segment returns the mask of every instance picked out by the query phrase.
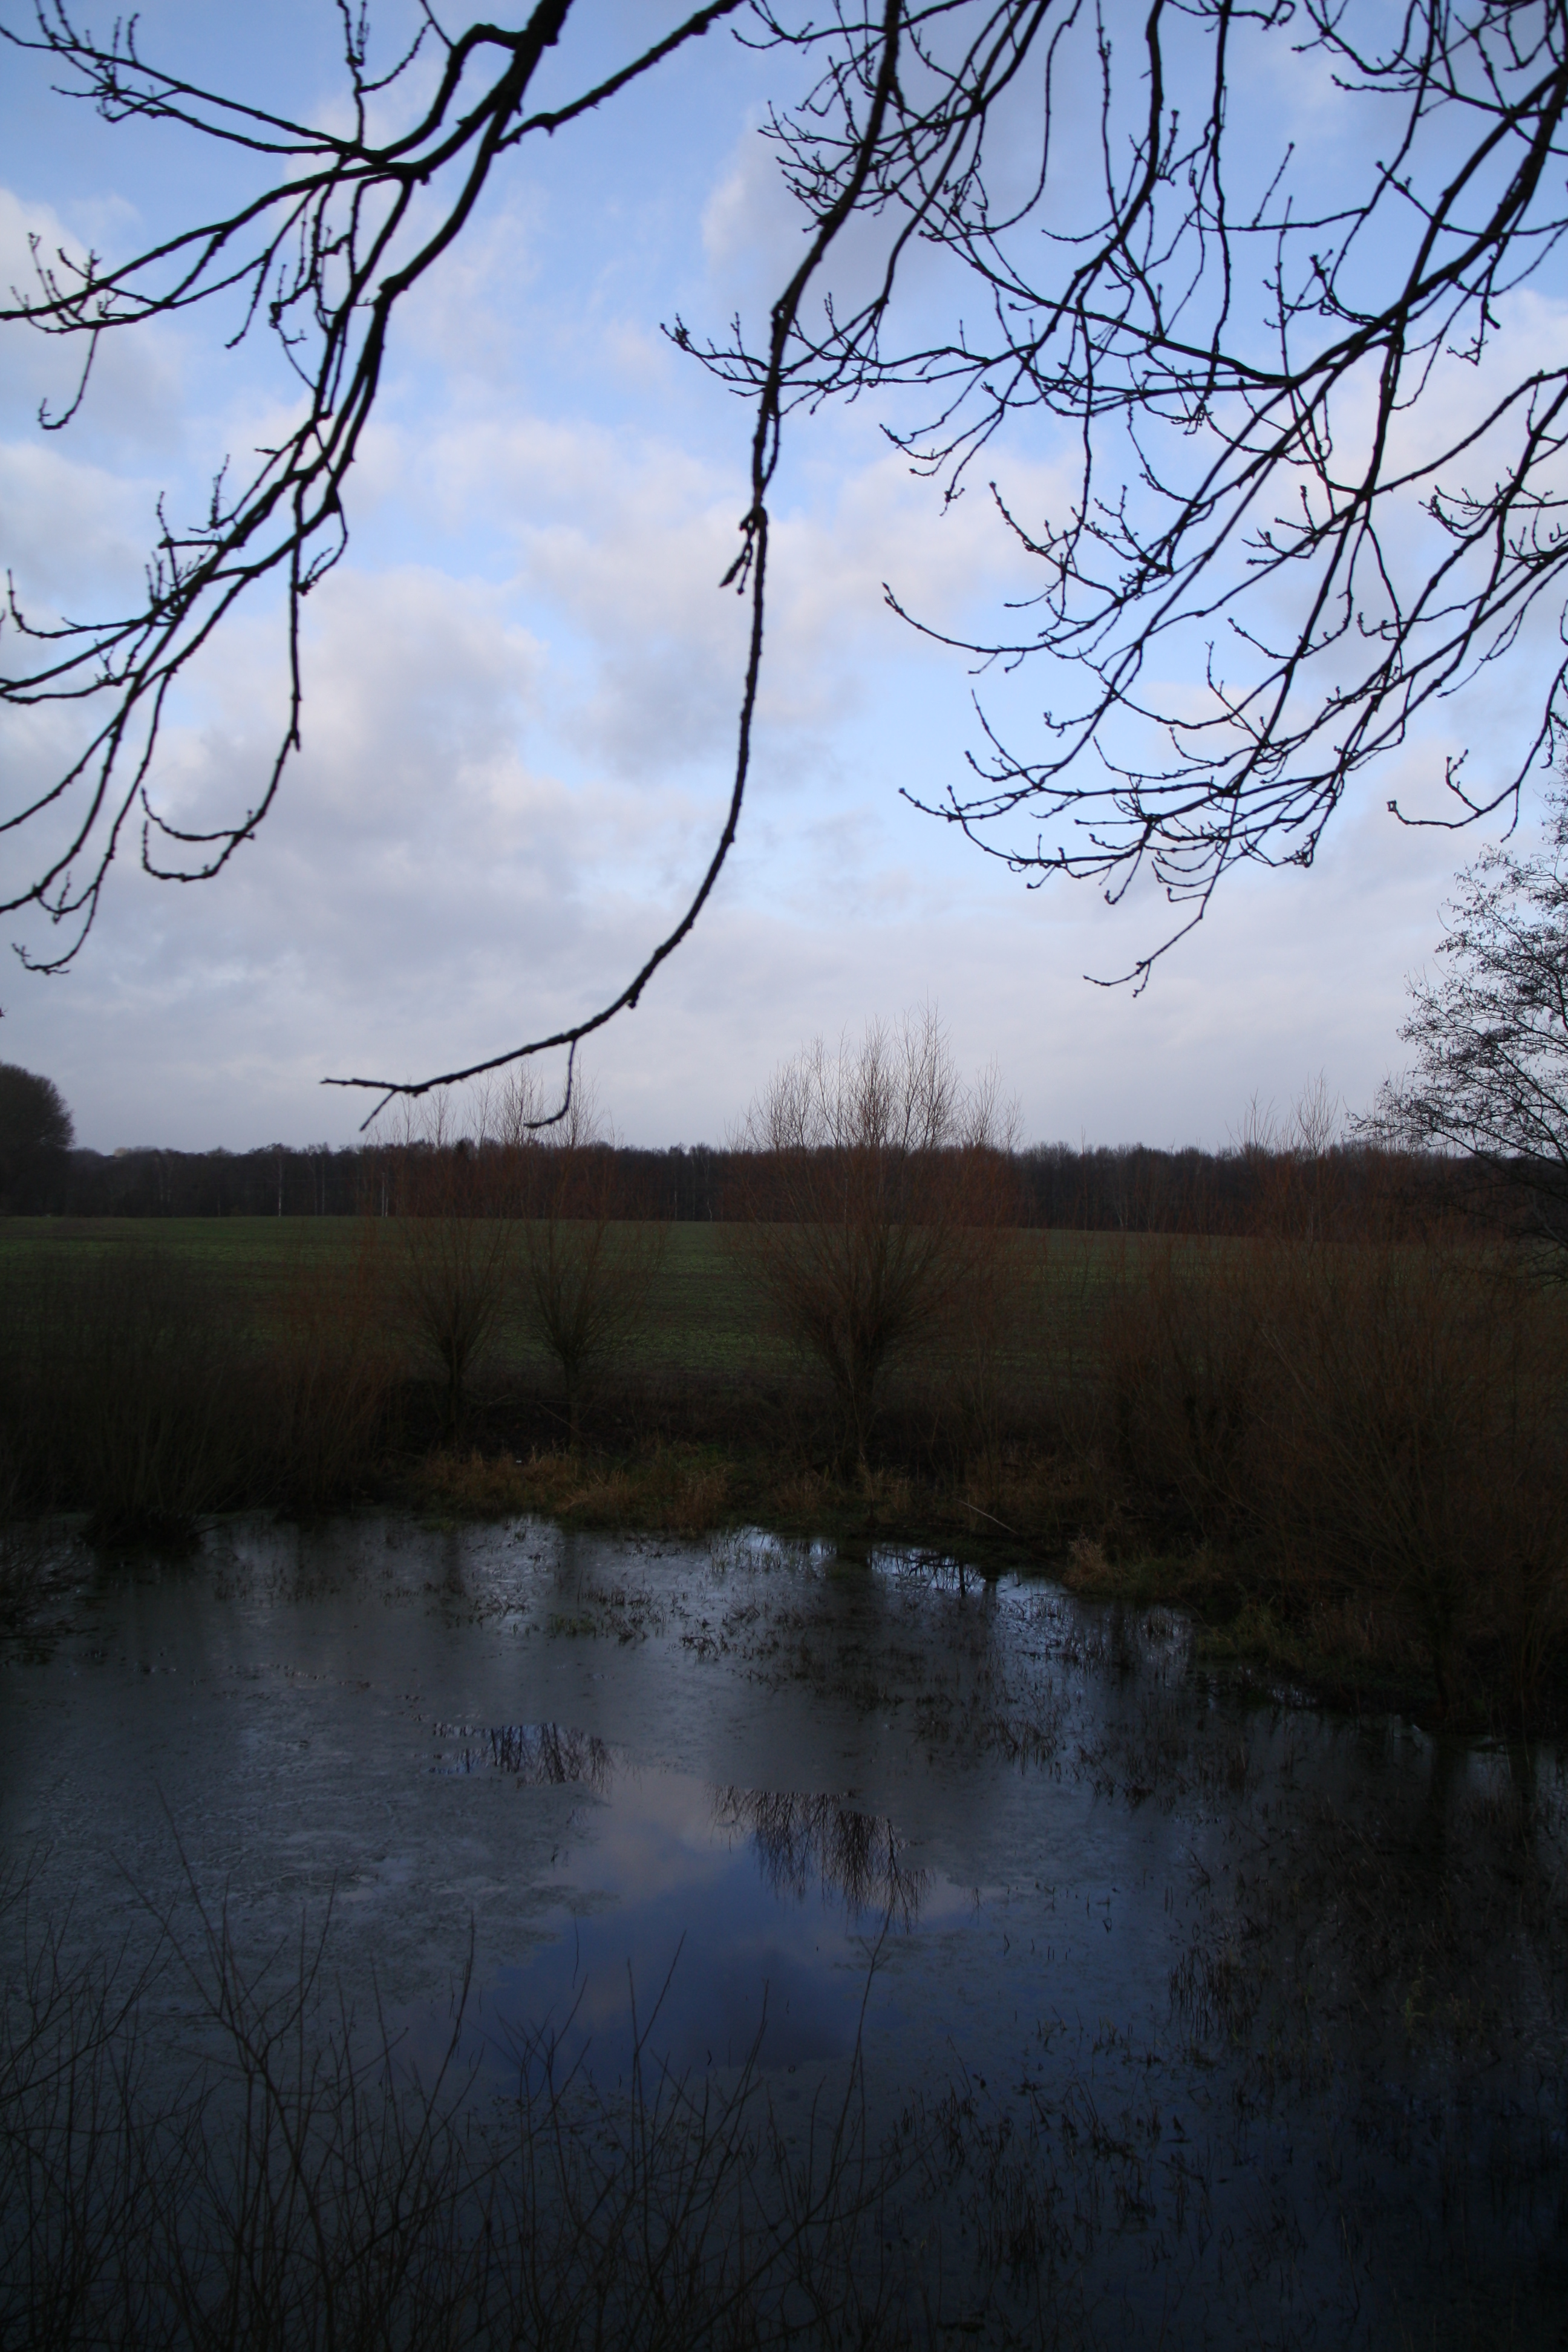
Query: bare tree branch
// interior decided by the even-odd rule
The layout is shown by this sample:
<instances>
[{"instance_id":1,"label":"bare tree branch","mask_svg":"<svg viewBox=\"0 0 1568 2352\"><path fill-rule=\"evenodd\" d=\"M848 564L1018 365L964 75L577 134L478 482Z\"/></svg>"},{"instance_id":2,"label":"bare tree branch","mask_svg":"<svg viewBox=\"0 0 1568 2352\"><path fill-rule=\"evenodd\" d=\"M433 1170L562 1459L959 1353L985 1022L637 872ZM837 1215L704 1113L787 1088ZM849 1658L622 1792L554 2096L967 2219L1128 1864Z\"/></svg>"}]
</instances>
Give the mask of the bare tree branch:
<instances>
[{"instance_id":1,"label":"bare tree branch","mask_svg":"<svg viewBox=\"0 0 1568 2352\"><path fill-rule=\"evenodd\" d=\"M864 203L885 218L889 278L853 314L803 335L791 355L791 398L810 401L910 386L936 396L925 425L889 436L952 499L1010 431L1052 426L1076 451L1077 487L1059 510L1029 523L993 479L997 516L1045 583L1016 607L1023 624L989 636L942 628L888 599L931 639L1006 670L1040 659L1068 704L1043 711L1044 750L1015 750L1010 724L984 710L971 786L906 795L1034 884L1055 872L1099 879L1113 901L1148 872L1191 928L1235 864L1307 864L1352 777L1406 741L1415 720L1515 651L1531 609L1563 588L1568 370L1532 362L1493 383L1504 300L1538 278L1563 243L1568 15L1559 0L1419 1L1391 20L1365 5L1156 0L1145 8L995 2L908 11L909 71ZM809 104L771 125L790 183L809 210L837 188L858 134L855 80L835 56ZM1459 824L1515 800L1529 768L1556 756L1568 711L1561 646L1518 731L1473 791L1456 751L1447 769ZM949 257L990 319L894 345L888 338L892 270L911 236ZM1315 68L1332 83L1322 134L1342 142L1331 166L1230 123L1232 102ZM755 382L760 367L740 337L703 356L737 387ZM1082 99L1099 85L1100 186L1082 170ZM1023 191L1009 205L992 198L992 168ZM1128 975L1142 985L1162 947Z\"/></svg>"},{"instance_id":2,"label":"bare tree branch","mask_svg":"<svg viewBox=\"0 0 1568 2352\"><path fill-rule=\"evenodd\" d=\"M767 131L808 229L805 256L755 339L671 333L752 405L751 498L727 583L752 599L731 797L715 850L685 911L626 984L585 1019L429 1080L342 1079L386 1101L552 1049L575 1045L627 1009L692 929L727 858L744 802L762 658L771 492L785 417L833 399L887 394L926 403L923 423L885 428L915 468L955 499L986 470L1005 543L1040 580L989 634L893 605L929 637L1001 674L1043 661L1049 695L1034 743L988 698L968 781L907 795L1035 887L1054 873L1096 879L1113 901L1149 876L1190 929L1237 863L1308 865L1346 788L1492 666L1521 664L1541 603L1568 636L1568 368L1524 344L1521 294L1551 292L1568 221L1568 0L1415 0L1391 17L1365 0L840 0L809 16L796 0L751 0L743 37L816 75L803 102L773 112ZM84 366L55 430L76 415L102 337L216 300L236 316L231 341L266 326L305 390L300 422L235 486L221 473L201 524L161 523L142 605L101 623L30 622L14 586L4 616L26 658L0 692L14 708L81 704L91 740L67 772L0 817L0 833L52 844L0 909L37 906L68 935L46 971L79 952L129 825L149 872L189 881L219 872L266 816L300 732L300 609L347 546L345 489L376 399L396 305L460 240L501 156L580 120L741 9L714 0L563 102L528 110L540 60L558 44L574 0L536 0L517 29L478 20L448 35L429 7L409 48L373 74L363 14L341 7L353 128L329 131L200 86L141 54L134 18L98 41L56 0L39 0L30 31L1 28L110 120L162 121L258 158L271 179L254 198L120 265L38 250L37 285L0 314L80 341ZM258 798L226 826L186 831L154 807L147 779L172 685L247 595L271 580L284 588L290 687L278 752ZM1456 745L1446 768L1456 824L1516 801L1525 776L1568 741L1568 658L1560 641L1474 782ZM1072 461L1072 482L1040 516L1007 487L1001 463L1012 448ZM1314 78L1314 152L1271 132L1266 97ZM394 135L372 127L420 59L435 77ZM1142 987L1169 939L1127 974Z\"/></svg>"},{"instance_id":3,"label":"bare tree branch","mask_svg":"<svg viewBox=\"0 0 1568 2352\"><path fill-rule=\"evenodd\" d=\"M47 0L29 37L0 26L13 47L42 50L68 74L66 89L110 119L171 120L219 142L282 160L283 176L236 213L195 226L116 267L35 248L37 286L0 310L48 334L86 337L89 359L69 411L39 420L53 430L74 414L102 336L231 296L243 304L231 348L264 318L307 394L301 420L237 489L219 473L204 522L177 530L163 513L142 607L103 622L31 625L12 583L5 617L31 656L0 684L0 698L16 709L67 701L107 706L84 751L60 779L0 818L0 835L35 826L47 811L72 810L64 842L22 887L0 898L0 912L35 904L68 934L58 954L23 960L38 971L59 971L75 958L90 929L126 826L140 824L142 864L160 878L205 879L220 871L267 815L300 732L300 625L304 598L340 561L349 542L343 493L379 390L391 326L399 301L438 264L466 227L500 154L530 131L549 131L655 67L741 6L742 0L715 0L563 110L518 120L542 55L558 41L574 0L539 0L517 33L479 24L448 42L437 91L409 130L379 144L368 130L367 102L411 71L435 20L385 75L369 74L363 18L344 14L345 56L356 125L351 137L312 129L208 90L141 58L134 18L119 22L106 45L74 25L62 0ZM263 793L235 822L204 833L184 829L158 814L146 785L171 686L247 593L277 576L284 583L289 690L286 721ZM495 68L476 94L467 85L492 56ZM436 199L433 221L416 198Z\"/></svg>"}]
</instances>

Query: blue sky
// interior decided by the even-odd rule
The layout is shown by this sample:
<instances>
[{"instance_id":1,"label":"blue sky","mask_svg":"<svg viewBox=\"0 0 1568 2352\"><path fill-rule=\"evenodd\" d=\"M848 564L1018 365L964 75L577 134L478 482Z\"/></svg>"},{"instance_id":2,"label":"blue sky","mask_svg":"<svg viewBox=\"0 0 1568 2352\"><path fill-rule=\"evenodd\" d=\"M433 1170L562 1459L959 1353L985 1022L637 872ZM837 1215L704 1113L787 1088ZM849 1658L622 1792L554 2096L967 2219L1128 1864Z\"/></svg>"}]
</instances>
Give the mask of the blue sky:
<instances>
[{"instance_id":1,"label":"blue sky","mask_svg":"<svg viewBox=\"0 0 1568 2352\"><path fill-rule=\"evenodd\" d=\"M359 469L350 555L309 607L303 752L266 828L218 881L191 890L150 883L127 860L77 968L55 980L0 975L0 1056L54 1076L92 1146L347 1140L363 1107L318 1086L323 1074L369 1068L408 1076L494 1051L583 1013L631 973L705 865L727 791L745 614L720 587L744 500L749 413L659 334L678 310L698 331L764 305L799 236L757 124L778 68L719 33L597 121L514 159L448 267L402 315L384 403ZM936 798L978 740L965 662L918 640L882 604L884 579L922 614L962 625L1028 584L982 497L944 512L859 407L795 424L778 487L769 657L752 793L738 852L699 930L631 1016L595 1043L587 1066L621 1131L648 1144L721 1138L774 1063L807 1038L933 1001L965 1066L994 1063L1031 1138L1224 1143L1254 1096L1282 1103L1318 1072L1354 1108L1396 1062L1405 976L1429 957L1452 877L1480 840L1402 830L1384 804L1430 800L1452 740L1492 723L1479 698L1357 788L1310 872L1239 875L1142 996L1093 987L1163 936L1164 909L1142 895L1111 911L1089 886L1026 889L900 800L900 785ZM216 464L264 440L290 395L275 345L226 352L200 312L111 346L76 426L46 441L32 422L39 394L67 380L60 351L19 329L0 330L0 555L39 609L100 608L137 574L160 491L196 504ZM37 60L0 59L0 264L23 277L27 229L128 253L243 184L245 173L163 126L110 126L50 95ZM153 781L164 804L184 813L243 803L277 720L282 650L276 614L262 607L232 630L186 697ZM141 14L144 53L195 58L215 80L316 117L336 103L337 16L325 0L284 0L244 13L160 0ZM1057 455L1044 437L1007 453L1009 494L1048 508ZM611 0L585 21L608 55L662 12L647 0ZM1561 307L1532 295L1514 331L1533 345L1564 335ZM1027 677L991 691L1022 728L1044 693ZM37 730L0 746L14 776L48 752Z\"/></svg>"}]
</instances>

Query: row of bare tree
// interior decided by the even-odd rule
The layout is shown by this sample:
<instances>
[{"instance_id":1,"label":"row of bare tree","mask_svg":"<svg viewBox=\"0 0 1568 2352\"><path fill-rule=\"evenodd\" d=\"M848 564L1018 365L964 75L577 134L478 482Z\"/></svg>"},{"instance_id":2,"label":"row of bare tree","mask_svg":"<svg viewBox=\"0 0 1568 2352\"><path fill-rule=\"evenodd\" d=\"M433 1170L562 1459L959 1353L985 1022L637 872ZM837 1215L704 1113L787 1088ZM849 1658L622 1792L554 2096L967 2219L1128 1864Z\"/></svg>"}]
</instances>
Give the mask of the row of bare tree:
<instances>
[{"instance_id":1,"label":"row of bare tree","mask_svg":"<svg viewBox=\"0 0 1568 2352\"><path fill-rule=\"evenodd\" d=\"M863 1465L889 1370L918 1347L959 1348L982 1360L996 1324L1016 1213L1016 1113L1001 1102L994 1074L966 1085L958 1075L938 1016L929 1009L829 1049L819 1040L778 1069L751 1107L732 1146L743 1213L722 1230L759 1287L759 1307L828 1377L838 1406L846 1461ZM613 1139L589 1090L575 1093L565 1120L541 1129L542 1101L526 1071L480 1099L476 1136L456 1136L444 1100L408 1120L388 1153L385 1206L395 1220L395 1287L404 1320L444 1384L448 1428L457 1426L470 1367L510 1315L559 1370L573 1442L586 1385L640 1322L664 1253L664 1229L626 1218Z\"/></svg>"},{"instance_id":2,"label":"row of bare tree","mask_svg":"<svg viewBox=\"0 0 1568 2352\"><path fill-rule=\"evenodd\" d=\"M1018 1120L992 1072L963 1081L937 1014L928 1007L829 1047L819 1039L775 1070L729 1140L725 1244L776 1329L827 1377L837 1403L845 1466L863 1466L889 1374L914 1356L941 1361L951 1397L966 1423L993 1422L1003 1359L1023 1340L1033 1292L1021 1257ZM457 1136L445 1098L405 1124L386 1152L380 1204L395 1216L402 1318L445 1383L448 1427L457 1425L470 1365L510 1315L559 1371L573 1443L586 1387L638 1326L664 1255L665 1228L639 1221L611 1132L589 1090L574 1093L565 1119L542 1128L542 1096L525 1072L480 1097L473 1135ZM1310 1242L1409 1236L1427 1210L1396 1155L1348 1154L1338 1147L1339 1107L1320 1081L1281 1122L1254 1103L1237 1152L1253 1165L1253 1235Z\"/></svg>"},{"instance_id":3,"label":"row of bare tree","mask_svg":"<svg viewBox=\"0 0 1568 2352\"><path fill-rule=\"evenodd\" d=\"M941 1362L951 1401L967 1425L994 1423L1004 1360L1030 1336L1022 1327L1037 1307L1021 1253L1018 1113L1002 1098L994 1072L964 1081L936 1013L928 1007L828 1047L820 1038L775 1070L728 1141L724 1244L776 1330L827 1377L837 1403L844 1466L864 1466L890 1373L914 1358ZM511 1316L559 1373L574 1444L584 1391L641 1322L665 1251L666 1229L640 1221L613 1134L588 1089L574 1093L566 1119L542 1128L542 1091L525 1072L480 1097L471 1136L456 1134L447 1099L408 1119L386 1150L379 1204L395 1217L401 1318L445 1383L447 1427L456 1427L471 1364ZM1304 1243L1410 1239L1432 1215L1436 1202L1397 1154L1340 1147L1340 1108L1320 1080L1282 1120L1254 1103L1237 1149L1252 1171L1252 1236Z\"/></svg>"}]
</instances>

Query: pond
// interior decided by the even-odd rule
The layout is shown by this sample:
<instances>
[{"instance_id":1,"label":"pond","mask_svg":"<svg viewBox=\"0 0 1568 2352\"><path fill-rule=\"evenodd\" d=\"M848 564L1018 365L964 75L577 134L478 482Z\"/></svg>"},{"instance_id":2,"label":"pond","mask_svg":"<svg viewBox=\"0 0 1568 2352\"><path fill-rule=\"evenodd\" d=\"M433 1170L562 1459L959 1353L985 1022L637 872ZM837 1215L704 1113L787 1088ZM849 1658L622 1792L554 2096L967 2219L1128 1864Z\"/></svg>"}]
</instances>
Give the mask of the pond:
<instances>
[{"instance_id":1,"label":"pond","mask_svg":"<svg viewBox=\"0 0 1568 2352\"><path fill-rule=\"evenodd\" d=\"M1158 2344L1556 2343L1568 2302L1568 1790L1554 1754L1434 1740L1399 1721L1324 1717L1295 1694L1224 1685L1198 1671L1179 1619L1077 1603L1044 1580L983 1580L950 1559L873 1550L857 1559L753 1532L695 1546L566 1535L544 1524L435 1529L388 1516L302 1529L257 1519L215 1527L188 1559L105 1564L66 1548L5 1652L0 1729L0 1858L13 2116L39 2095L35 1991L32 2074L13 2055L37 1965L131 1989L142 2099L181 2098L223 2019L198 1980L208 1963L254 1989L312 1969L312 2028L348 2044L370 2020L406 2084L447 2074L469 2117L563 2082L607 2128L643 2080L762 2114L780 2159L855 2118L860 2162L882 2167L844 2259L875 2284L889 2340Z\"/></svg>"}]
</instances>

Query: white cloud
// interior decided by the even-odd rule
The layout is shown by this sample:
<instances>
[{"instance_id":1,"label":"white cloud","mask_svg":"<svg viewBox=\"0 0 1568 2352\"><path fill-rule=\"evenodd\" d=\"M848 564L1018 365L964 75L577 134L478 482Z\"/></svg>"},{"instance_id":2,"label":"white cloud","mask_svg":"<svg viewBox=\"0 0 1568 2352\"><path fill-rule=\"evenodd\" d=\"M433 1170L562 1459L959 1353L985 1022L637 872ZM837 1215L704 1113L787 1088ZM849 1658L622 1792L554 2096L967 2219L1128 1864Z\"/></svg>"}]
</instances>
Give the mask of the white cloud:
<instances>
[{"instance_id":1,"label":"white cloud","mask_svg":"<svg viewBox=\"0 0 1568 2352\"><path fill-rule=\"evenodd\" d=\"M0 1052L57 1076L92 1144L347 1138L361 1106L316 1088L327 1071L418 1075L578 1017L625 982L681 906L710 856L728 787L746 612L719 590L746 499L747 415L655 338L683 259L632 309L621 247L584 225L581 281L563 294L572 226L524 185L409 313L393 343L393 403L370 436L351 499L354 551L308 605L304 750L264 831L217 883L183 890L121 875L87 957L68 980L7 984ZM1145 898L1112 919L1090 890L1034 894L899 803L899 782L938 793L973 737L963 659L925 649L882 605L883 579L934 625L962 627L1035 584L978 488L946 514L859 413L792 425L777 494L764 703L752 797L736 856L695 937L591 1055L611 1111L639 1139L718 1137L774 1061L811 1034L934 998L970 1066L995 1057L1035 1135L1222 1140L1254 1089L1281 1097L1313 1070L1361 1100L1395 1054L1403 975L1431 946L1448 874L1471 845L1400 834L1380 812L1431 760L1420 745L1337 824L1313 875L1243 876L1142 1001L1084 985L1158 941L1169 911ZM0 506L37 593L58 599L136 576L164 457L199 483L195 445L242 453L276 432L281 377L248 352L202 374L174 340L125 390L125 416L146 419L144 452L20 441L0 452ZM264 774L282 711L279 627L265 609L226 632L184 700L152 781L159 806L203 823L247 805ZM767 148L730 112L679 126L713 147L705 227L714 294L769 292L799 238ZM1066 479L1037 455L1012 465L1007 489L1025 518L1060 513ZM1015 688L1024 723L1049 696L1026 676ZM58 745L34 721L28 772Z\"/></svg>"},{"instance_id":2,"label":"white cloud","mask_svg":"<svg viewBox=\"0 0 1568 2352\"><path fill-rule=\"evenodd\" d=\"M120 458L170 453L178 446L181 401L180 331L162 323L101 337L73 437ZM84 338L53 335L15 320L0 327L0 432L30 423L41 404L57 419L75 398L88 352ZM25 202L8 188L0 185L0 299L31 299L39 289L38 263L54 271L63 289L70 283L67 257L80 263L91 240L67 225L58 211L44 204ZM89 228L103 231L112 247L135 225L132 207L110 201L93 207ZM39 247L37 262L28 240L35 236Z\"/></svg>"},{"instance_id":3,"label":"white cloud","mask_svg":"<svg viewBox=\"0 0 1568 2352\"><path fill-rule=\"evenodd\" d=\"M805 216L785 185L780 171L778 146L762 134L760 110L751 117L716 177L703 210L700 226L703 249L715 280L735 299L752 299L776 292L798 266L803 255Z\"/></svg>"},{"instance_id":4,"label":"white cloud","mask_svg":"<svg viewBox=\"0 0 1568 2352\"><path fill-rule=\"evenodd\" d=\"M142 588L142 571L156 492L153 486L68 456L61 444L0 443L0 562L10 572L29 621L41 604L52 618L68 606L81 618L86 599L89 618L105 609L119 610Z\"/></svg>"},{"instance_id":5,"label":"white cloud","mask_svg":"<svg viewBox=\"0 0 1568 2352\"><path fill-rule=\"evenodd\" d=\"M411 482L454 540L479 515L510 554L518 594L584 656L570 721L577 740L610 763L635 773L729 754L748 623L744 604L718 586L739 548L738 520L746 501L740 433L730 466L699 457L659 437L534 416L500 418L459 411L421 437L384 430L367 454L371 496L382 501L395 482ZM942 511L939 498L868 430L842 434L836 465L798 466L774 504L763 714L773 730L823 734L867 702L869 682L887 663L929 656L883 603L884 580L935 626L959 627L1012 576L1026 586L1010 539L984 495ZM1056 469L1020 463L1012 482L1033 509L1061 496Z\"/></svg>"},{"instance_id":6,"label":"white cloud","mask_svg":"<svg viewBox=\"0 0 1568 2352\"><path fill-rule=\"evenodd\" d=\"M60 1079L86 1139L104 1146L155 1134L187 1145L350 1134L354 1103L316 1088L325 1073L415 1076L581 1015L631 974L703 862L710 815L686 789L609 779L572 789L527 757L541 656L493 593L412 571L389 580L338 579L312 646L322 669L307 749L275 818L222 880L195 892L162 889L127 875L89 958L68 981L8 991L5 1053ZM1167 910L1147 899L1112 921L1089 893L1061 887L1033 895L971 856L928 856L920 821L861 800L801 825L764 783L743 863L639 1011L590 1049L608 1106L632 1136L655 1142L721 1135L773 1062L814 1033L934 998L967 1065L996 1059L1035 1135L1222 1142L1253 1091L1283 1096L1321 1066L1349 1097L1363 1101L1394 1057L1404 973L1429 950L1453 850L1435 837L1401 835L1379 812L1351 813L1314 876L1244 877L1142 1000L1084 985L1151 944ZM247 661L222 718L180 743L182 759L223 772L261 724L258 663ZM769 824L788 834L795 887L774 892L763 836Z\"/></svg>"},{"instance_id":7,"label":"white cloud","mask_svg":"<svg viewBox=\"0 0 1568 2352\"><path fill-rule=\"evenodd\" d=\"M218 883L183 892L122 877L81 969L46 989L19 980L7 993L6 1054L57 1075L89 1140L247 1141L351 1132L353 1101L316 1090L327 1072L416 1076L577 1017L626 981L679 908L709 856L723 796L736 674L733 609L712 588L733 515L708 467L663 447L537 422L427 445L432 496L521 512L515 580L461 579L426 564L334 573L307 608L305 748L263 833ZM780 525L771 719L737 858L701 928L629 1021L593 1047L609 1106L629 1133L653 1141L720 1135L774 1061L810 1034L933 996L968 1063L997 1059L1034 1134L1222 1141L1252 1092L1283 1093L1321 1065L1344 1093L1363 1100L1394 1053L1403 973L1431 944L1453 845L1347 811L1316 874L1242 878L1142 1001L1085 986L1158 940L1169 911L1147 898L1111 919L1090 891L1033 894L897 803L893 778L930 775L963 738L962 702L932 730L904 688L946 707L877 594L884 568L960 603L989 578L984 509L936 520L892 460L879 457ZM244 804L268 756L282 707L278 630L255 618L216 652L153 776L158 805L206 823ZM554 634L518 621L523 604Z\"/></svg>"}]
</instances>

